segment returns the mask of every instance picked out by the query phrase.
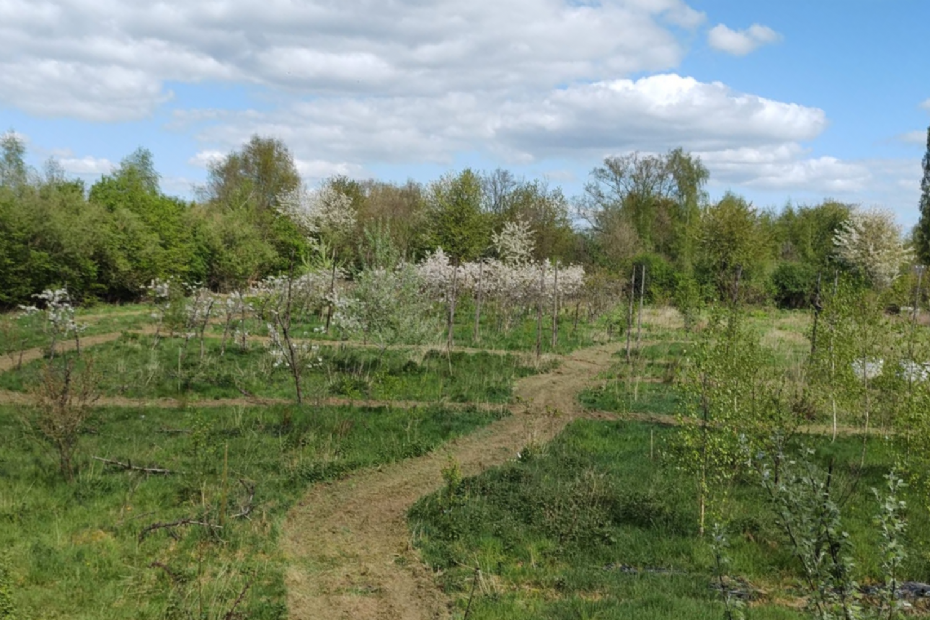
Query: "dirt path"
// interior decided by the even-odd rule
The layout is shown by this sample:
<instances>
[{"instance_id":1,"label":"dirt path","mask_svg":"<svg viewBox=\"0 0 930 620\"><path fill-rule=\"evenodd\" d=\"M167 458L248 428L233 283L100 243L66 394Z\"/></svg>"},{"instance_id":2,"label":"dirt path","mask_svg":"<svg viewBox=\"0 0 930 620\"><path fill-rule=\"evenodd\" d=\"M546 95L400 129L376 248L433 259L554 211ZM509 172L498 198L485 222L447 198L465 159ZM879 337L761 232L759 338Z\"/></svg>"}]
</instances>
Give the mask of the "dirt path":
<instances>
[{"instance_id":1,"label":"dirt path","mask_svg":"<svg viewBox=\"0 0 930 620\"><path fill-rule=\"evenodd\" d=\"M562 364L553 372L520 379L515 390L522 405L514 415L457 440L433 454L360 473L344 480L315 486L287 516L281 540L282 550L290 564L286 577L290 617L294 619L378 619L407 620L448 617L447 600L437 588L430 572L411 545L405 517L409 507L419 498L441 486L440 471L452 456L467 476L510 460L528 443L549 441L571 420L583 413L574 396L592 381L597 372L608 367L619 345L613 344L586 349L562 358Z\"/></svg>"},{"instance_id":2,"label":"dirt path","mask_svg":"<svg viewBox=\"0 0 930 620\"><path fill-rule=\"evenodd\" d=\"M0 358L0 373L11 370L16 367L19 363L26 364L41 358L46 352L46 347L37 347L17 352L11 352L6 354ZM82 349L93 346L117 340L121 336L122 332L112 332L114 333L99 334L82 337L80 341ZM72 340L65 340L57 343L56 348L57 351L70 351L75 349L75 342Z\"/></svg>"}]
</instances>

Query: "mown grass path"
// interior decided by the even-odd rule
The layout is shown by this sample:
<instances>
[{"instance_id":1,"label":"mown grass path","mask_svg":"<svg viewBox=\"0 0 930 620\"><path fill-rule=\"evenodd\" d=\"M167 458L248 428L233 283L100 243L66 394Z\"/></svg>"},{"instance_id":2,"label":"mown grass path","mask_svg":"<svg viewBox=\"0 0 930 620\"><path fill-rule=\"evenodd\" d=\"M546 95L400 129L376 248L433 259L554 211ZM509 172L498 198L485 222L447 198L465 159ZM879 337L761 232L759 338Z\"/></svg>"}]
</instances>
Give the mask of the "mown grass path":
<instances>
[{"instance_id":1,"label":"mown grass path","mask_svg":"<svg viewBox=\"0 0 930 620\"><path fill-rule=\"evenodd\" d=\"M570 421L584 414L575 396L611 364L619 343L583 349L561 358L561 365L552 372L519 379L515 391L521 404L515 407L514 415L452 442L435 453L360 473L341 481L316 485L289 513L282 528L281 547L290 564L286 577L290 617L294 619L393 619L407 620L448 617L448 601L436 586L432 575L412 547L406 521L407 510L418 498L439 488L442 483L441 469L453 458L464 475L473 475L511 459L528 443L549 441Z\"/></svg>"}]
</instances>

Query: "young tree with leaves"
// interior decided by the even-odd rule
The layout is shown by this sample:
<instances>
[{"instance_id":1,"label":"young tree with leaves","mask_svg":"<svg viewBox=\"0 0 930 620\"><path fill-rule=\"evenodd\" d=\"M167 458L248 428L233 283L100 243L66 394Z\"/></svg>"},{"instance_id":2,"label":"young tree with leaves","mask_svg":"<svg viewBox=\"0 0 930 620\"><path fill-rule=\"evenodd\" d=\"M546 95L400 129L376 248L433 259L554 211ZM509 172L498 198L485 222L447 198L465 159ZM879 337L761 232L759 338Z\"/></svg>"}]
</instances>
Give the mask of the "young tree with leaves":
<instances>
[{"instance_id":1,"label":"young tree with leaves","mask_svg":"<svg viewBox=\"0 0 930 620\"><path fill-rule=\"evenodd\" d=\"M922 162L923 173L921 183L921 194L919 206L919 220L914 230L914 237L916 253L920 262L925 265L930 264L930 126L927 130L927 141L926 150Z\"/></svg>"}]
</instances>

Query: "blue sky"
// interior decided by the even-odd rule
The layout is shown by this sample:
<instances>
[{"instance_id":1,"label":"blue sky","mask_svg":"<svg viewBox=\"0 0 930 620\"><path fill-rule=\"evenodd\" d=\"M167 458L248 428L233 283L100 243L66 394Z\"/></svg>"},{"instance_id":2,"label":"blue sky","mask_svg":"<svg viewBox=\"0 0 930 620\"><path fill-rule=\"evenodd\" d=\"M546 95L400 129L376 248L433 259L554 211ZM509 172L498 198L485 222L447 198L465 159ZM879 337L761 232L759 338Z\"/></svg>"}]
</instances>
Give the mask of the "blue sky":
<instances>
[{"instance_id":1,"label":"blue sky","mask_svg":"<svg viewBox=\"0 0 930 620\"><path fill-rule=\"evenodd\" d=\"M570 196L579 193L589 171L606 156L634 151L657 152L680 146L700 155L711 171L711 196L730 190L746 195L759 207L816 202L826 197L889 208L907 228L916 221L922 158L930 116L930 4L922 0L879 0L747 2L700 0L472 0L342 0L224 0L135 3L113 0L0 0L0 128L13 129L26 139L33 165L56 156L68 173L92 181L140 145L152 150L166 192L187 195L205 176L205 163L238 147L254 133L282 138L290 147L309 185L331 174L424 182L465 166L488 170L501 166L528 177L546 177Z\"/></svg>"}]
</instances>

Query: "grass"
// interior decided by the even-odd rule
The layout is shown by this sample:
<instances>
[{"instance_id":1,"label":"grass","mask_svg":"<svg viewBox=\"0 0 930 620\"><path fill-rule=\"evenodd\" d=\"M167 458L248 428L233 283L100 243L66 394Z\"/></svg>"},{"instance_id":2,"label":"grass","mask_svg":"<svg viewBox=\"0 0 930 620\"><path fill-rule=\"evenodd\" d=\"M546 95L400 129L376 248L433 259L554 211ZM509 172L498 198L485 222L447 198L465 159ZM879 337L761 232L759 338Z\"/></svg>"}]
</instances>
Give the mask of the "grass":
<instances>
[{"instance_id":1,"label":"grass","mask_svg":"<svg viewBox=\"0 0 930 620\"><path fill-rule=\"evenodd\" d=\"M150 309L143 305L118 306L98 305L80 309L76 313L75 321L86 326L81 335L87 336L139 329L151 323L149 315ZM45 331L45 317L39 314L28 316L21 313L0 313L0 355L10 355L21 350L48 345L49 338Z\"/></svg>"},{"instance_id":2,"label":"grass","mask_svg":"<svg viewBox=\"0 0 930 620\"><path fill-rule=\"evenodd\" d=\"M668 618L698 619L723 618L723 605L712 587L712 556L706 540L698 537L696 489L677 467L670 455L675 429L632 423L577 420L546 449L523 452L520 459L419 500L408 515L416 543L455 602L457 617L462 617L474 585L475 591L468 617L472 620L550 618L597 618L605 620ZM805 618L798 610L799 565L786 541L780 535L760 489L745 481L738 482L723 513L730 539L731 575L745 579L762 593L750 604L749 619ZM851 496L843 503L844 523L854 547L855 576L863 583L879 581L878 535L872 520L879 508L869 489L883 486L882 475L895 463L889 447L873 439L864 468L859 469L860 439L845 439L831 445L827 440L811 439L822 464L834 459L836 477ZM910 511L909 543L918 549L930 541L925 512ZM930 569L926 556L913 553L904 566L905 578L922 579Z\"/></svg>"},{"instance_id":3,"label":"grass","mask_svg":"<svg viewBox=\"0 0 930 620\"><path fill-rule=\"evenodd\" d=\"M686 355L689 343L675 340L643 345L628 364L625 358L625 348L615 355L620 358L607 372L600 375L600 384L586 389L579 394L579 400L586 409L619 413L635 412L674 416L681 413L682 395L676 384L680 375L682 360Z\"/></svg>"},{"instance_id":4,"label":"grass","mask_svg":"<svg viewBox=\"0 0 930 620\"><path fill-rule=\"evenodd\" d=\"M700 337L700 331L688 333L674 310L666 308L646 308L643 315L642 334L643 343L637 348L635 341L635 323L631 361L627 363L625 347L616 353L618 360L609 370L599 376L600 383L579 394L579 401L588 409L619 413L635 412L674 416L682 412L683 398L679 384L689 360L689 354ZM775 372L797 372L807 358L810 348L807 332L810 326L810 317L803 313L766 309L755 309L746 314L745 320L769 356Z\"/></svg>"},{"instance_id":5,"label":"grass","mask_svg":"<svg viewBox=\"0 0 930 620\"><path fill-rule=\"evenodd\" d=\"M515 318L510 326L505 326L491 304L485 307L481 316L478 341L474 337L474 305L470 299L463 298L457 308L453 333L455 346L470 348L488 348L511 351L536 351L536 319L534 311ZM541 351L545 353L565 354L593 343L595 335L603 331L605 327L597 322L591 323L580 318L575 322L571 308L563 310L559 318L559 338L554 349L551 344L552 328L551 312L545 313L542 324ZM313 314L295 318L292 326L294 333L303 338L318 340L345 339L336 327L332 327L329 333L325 333L325 319ZM246 322L246 327L251 334L267 336L266 322L251 317ZM445 344L447 337L444 320L435 336L435 342ZM210 328L212 334L222 334L225 326L215 322ZM445 317L445 309L438 309L438 313ZM406 344L402 339L398 344Z\"/></svg>"},{"instance_id":6,"label":"grass","mask_svg":"<svg viewBox=\"0 0 930 620\"><path fill-rule=\"evenodd\" d=\"M0 406L0 563L7 566L13 603L23 617L107 619L188 617L206 607L205 618L222 618L247 582L252 582L238 611L251 618L282 618L286 615L283 579L284 562L275 549L282 516L309 484L344 476L355 470L424 454L446 441L494 420L500 415L471 409L452 412L437 406L410 410L383 408L283 406L263 408L97 409L80 443L81 469L74 484L65 484L56 473L54 457L24 432L19 410ZM90 454L143 466L157 465L183 474L156 477L110 467L89 458ZM146 525L193 517L225 526L212 530L196 526L159 529L139 540ZM230 517L246 506L251 485L254 489L254 507L248 519Z\"/></svg>"},{"instance_id":7,"label":"grass","mask_svg":"<svg viewBox=\"0 0 930 620\"><path fill-rule=\"evenodd\" d=\"M71 485L58 476L54 455L28 431L21 418L30 412L0 405L0 593L10 592L18 617L119 618L224 618L242 595L237 612L252 619L285 617L284 562L276 547L282 517L309 485L345 476L356 470L425 454L452 438L467 433L504 415L467 404L509 402L514 378L539 371L524 355L357 348L323 345L302 383L308 398L338 396L354 399L421 401L425 405L415 408L327 406L217 407L197 409L197 401L244 396L293 399L292 379L285 367L275 368L266 347L256 342L245 352L230 344L222 356L218 337L206 339L206 354L201 361L199 342L164 336L153 350L153 336L129 332L151 322L144 306L133 308L95 307L87 312L87 334L123 332L119 339L84 349L82 360L92 359L103 395L144 398L175 397L179 407L97 407L80 441L79 474ZM14 320L3 345L10 349L48 344L38 316ZM37 383L45 361L37 360L0 375L0 387L24 392ZM107 465L91 455L134 465L169 469L173 475L152 475ZM199 522L147 530L148 526L186 519ZM466 407L444 408L441 401L463 403ZM249 507L247 518L235 517Z\"/></svg>"},{"instance_id":8,"label":"grass","mask_svg":"<svg viewBox=\"0 0 930 620\"><path fill-rule=\"evenodd\" d=\"M322 345L317 353L321 361L303 371L303 389L309 397L343 396L357 399L505 403L511 400L513 379L539 371L532 363L517 355L428 351L357 349ZM285 366L274 368L268 350L255 342L245 352L231 345L220 356L220 343L214 339L206 339L206 356L201 360L197 340L192 341L185 350L182 338L165 338L153 349L151 336L124 334L119 340L87 349L101 380L100 389L104 395L142 398L183 396L192 400L203 399L240 398L246 393L268 398L294 398L293 379ZM43 362L38 360L0 376L0 387L22 392L37 382Z\"/></svg>"},{"instance_id":9,"label":"grass","mask_svg":"<svg viewBox=\"0 0 930 620\"><path fill-rule=\"evenodd\" d=\"M492 308L483 310L478 341L474 340L474 308L471 300L464 300L462 306L457 309L454 333L455 344L464 347L491 347L502 350L523 351L536 351L536 317L533 311L526 316L517 318L509 329L502 326ZM575 323L573 307L568 307L560 314L558 324L558 337L556 346L552 348L552 322L551 309L544 312L540 341L542 353L567 354L577 349L593 344L595 335L603 330L603 325L589 323L580 318Z\"/></svg>"},{"instance_id":10,"label":"grass","mask_svg":"<svg viewBox=\"0 0 930 620\"><path fill-rule=\"evenodd\" d=\"M681 413L682 397L676 387L666 384L613 381L604 386L586 389L579 396L579 400L587 409L618 413L648 413L672 416Z\"/></svg>"}]
</instances>

